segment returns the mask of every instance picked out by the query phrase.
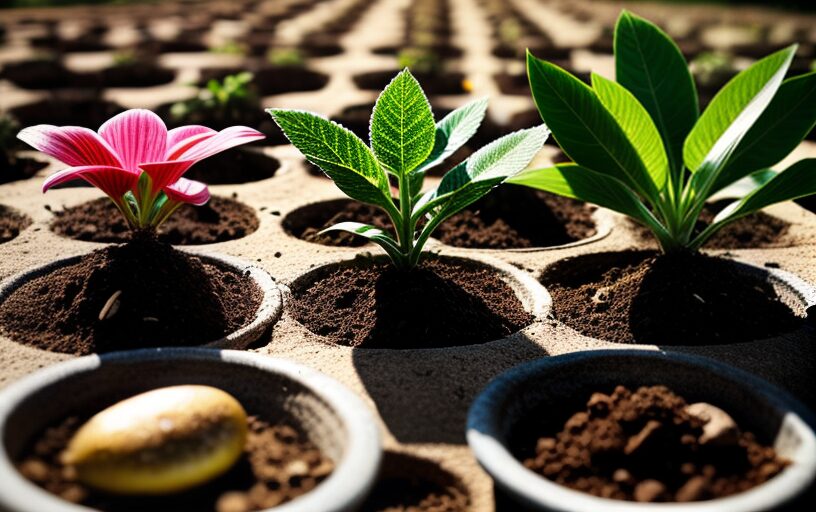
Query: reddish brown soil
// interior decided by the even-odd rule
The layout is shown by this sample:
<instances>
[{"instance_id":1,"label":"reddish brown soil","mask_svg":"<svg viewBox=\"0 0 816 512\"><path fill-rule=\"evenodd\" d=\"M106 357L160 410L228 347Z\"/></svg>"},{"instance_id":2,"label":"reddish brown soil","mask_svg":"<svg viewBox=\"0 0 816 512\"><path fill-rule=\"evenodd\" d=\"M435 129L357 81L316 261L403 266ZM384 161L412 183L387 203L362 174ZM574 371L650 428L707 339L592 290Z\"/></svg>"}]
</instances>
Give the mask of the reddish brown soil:
<instances>
[{"instance_id":1,"label":"reddish brown soil","mask_svg":"<svg viewBox=\"0 0 816 512\"><path fill-rule=\"evenodd\" d=\"M389 263L374 263L361 259L351 266L331 267L318 274L314 281L301 283L293 287L293 299L288 303L291 314L311 331L339 344L367 348L431 348L482 343L504 337L528 325L532 318L510 287L489 268L460 264L428 257L420 266L410 271L399 271Z\"/></svg>"},{"instance_id":2,"label":"reddish brown soil","mask_svg":"<svg viewBox=\"0 0 816 512\"><path fill-rule=\"evenodd\" d=\"M595 208L579 201L521 187L511 186L502 186L446 221L437 230L433 236L446 244L458 247L489 249L500 249L556 246L573 242L595 235L596 231L592 215Z\"/></svg>"},{"instance_id":3,"label":"reddish brown soil","mask_svg":"<svg viewBox=\"0 0 816 512\"><path fill-rule=\"evenodd\" d=\"M17 237L21 231L28 227L32 223L31 219L15 210L0 204L0 244L7 242Z\"/></svg>"},{"instance_id":4,"label":"reddish brown soil","mask_svg":"<svg viewBox=\"0 0 816 512\"><path fill-rule=\"evenodd\" d=\"M0 331L15 341L41 349L78 355L107 351L173 345L196 345L213 341L251 322L260 303L261 291L248 276L204 262L197 258L145 237L123 245L102 248L82 257L78 263L58 269L27 282L10 294L0 306ZM112 308L106 319L98 319L105 306L117 291L121 291L118 309Z\"/></svg>"},{"instance_id":5,"label":"reddish brown soil","mask_svg":"<svg viewBox=\"0 0 816 512\"><path fill-rule=\"evenodd\" d=\"M19 472L41 487L65 500L104 511L117 512L150 510L154 512L188 510L223 512L250 512L274 507L291 500L312 490L334 470L334 464L293 428L285 424L275 425L254 416L249 416L249 436L242 457L227 473L200 487L184 492L161 497L121 497L92 490L76 480L75 470L62 464L60 458L70 439L82 423L79 417L73 415L41 433L18 463Z\"/></svg>"},{"instance_id":6,"label":"reddish brown soil","mask_svg":"<svg viewBox=\"0 0 816 512\"><path fill-rule=\"evenodd\" d=\"M562 485L598 496L622 500L654 502L687 502L719 498L742 492L765 482L780 473L787 463L778 457L773 448L759 443L751 432L741 432L715 442L709 441L702 435L705 421L686 412L686 401L663 386L642 387L633 392L619 385L610 395L595 392L584 407L572 414L556 434L531 440L534 445L523 462L526 467Z\"/></svg>"},{"instance_id":7,"label":"reddish brown soil","mask_svg":"<svg viewBox=\"0 0 816 512\"><path fill-rule=\"evenodd\" d=\"M341 231L334 231L319 235L320 231L340 222L352 221L370 224L385 230L392 231L393 227L387 214L380 208L350 200L341 199L311 204L297 209L286 216L282 222L284 230L289 234L306 241L331 246L359 247L369 243L365 238Z\"/></svg>"},{"instance_id":8,"label":"reddish brown soil","mask_svg":"<svg viewBox=\"0 0 816 512\"><path fill-rule=\"evenodd\" d=\"M681 254L661 257L650 251L596 254L560 261L546 270L541 279L553 298L553 314L555 318L588 336L621 343L650 343L660 345L693 345L741 342L764 338L796 330L804 321L779 299L772 285L756 277L739 272L735 264L727 260L701 255Z\"/></svg>"},{"instance_id":9,"label":"reddish brown soil","mask_svg":"<svg viewBox=\"0 0 816 512\"><path fill-rule=\"evenodd\" d=\"M775 247L792 242L787 236L790 227L790 223L762 212L756 212L727 225L708 240L704 247L714 249L729 249ZM698 231L703 229L713 220L717 213L727 206L731 201L725 200L706 206L701 214ZM645 241L654 241L654 236L649 229L641 224L630 221L637 231L638 236Z\"/></svg>"},{"instance_id":10,"label":"reddish brown soil","mask_svg":"<svg viewBox=\"0 0 816 512\"><path fill-rule=\"evenodd\" d=\"M252 208L235 200L214 195L207 204L201 206L183 205L159 228L159 239L164 242L176 245L191 245L215 243L241 238L256 231L259 225L259 221ZM131 232L124 218L109 198L100 198L55 212L55 217L50 226L55 233L73 239L98 242L125 242L130 240Z\"/></svg>"},{"instance_id":11,"label":"reddish brown soil","mask_svg":"<svg viewBox=\"0 0 816 512\"><path fill-rule=\"evenodd\" d=\"M560 245L580 240L594 235L596 231L592 215L595 208L578 201L520 187L507 186L496 189L489 195L455 215L440 225L432 236L446 244L458 247L489 249L544 247ZM322 230L340 222L351 221L369 224L388 231L393 231L393 227L386 213L379 208L348 200L334 200L305 206L292 212L284 218L283 225L287 233L307 241L325 245L358 247L367 244L366 239L348 233L335 231L322 234L317 234Z\"/></svg>"}]
</instances>

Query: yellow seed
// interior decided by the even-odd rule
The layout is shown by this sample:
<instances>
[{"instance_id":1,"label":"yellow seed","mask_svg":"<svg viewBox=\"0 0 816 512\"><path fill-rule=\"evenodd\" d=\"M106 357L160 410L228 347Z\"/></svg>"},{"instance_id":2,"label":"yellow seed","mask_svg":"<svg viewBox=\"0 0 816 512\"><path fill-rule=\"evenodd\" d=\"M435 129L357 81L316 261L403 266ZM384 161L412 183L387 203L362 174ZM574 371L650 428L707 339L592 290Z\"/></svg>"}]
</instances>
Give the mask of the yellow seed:
<instances>
[{"instance_id":1,"label":"yellow seed","mask_svg":"<svg viewBox=\"0 0 816 512\"><path fill-rule=\"evenodd\" d=\"M113 493L156 495L181 491L208 481L228 470L240 456L246 443L247 431L246 413L238 401L223 391L212 387L196 385L185 385L156 389L119 402L95 415L77 431L62 456L63 463L75 468L80 481L92 487Z\"/></svg>"}]
</instances>

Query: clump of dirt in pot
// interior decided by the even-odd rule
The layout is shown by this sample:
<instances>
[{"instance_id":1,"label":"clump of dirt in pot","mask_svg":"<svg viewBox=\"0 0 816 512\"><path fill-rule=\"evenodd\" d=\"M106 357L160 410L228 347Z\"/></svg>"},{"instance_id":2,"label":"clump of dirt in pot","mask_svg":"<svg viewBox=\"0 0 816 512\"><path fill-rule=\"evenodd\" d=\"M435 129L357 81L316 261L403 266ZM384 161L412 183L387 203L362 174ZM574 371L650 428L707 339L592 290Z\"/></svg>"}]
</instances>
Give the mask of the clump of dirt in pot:
<instances>
[{"instance_id":1,"label":"clump of dirt in pot","mask_svg":"<svg viewBox=\"0 0 816 512\"><path fill-rule=\"evenodd\" d=\"M193 245L215 243L242 238L256 231L259 225L259 220L252 208L236 200L214 195L207 204L200 206L184 205L159 227L158 236L160 241L176 245ZM109 243L114 242L127 242L130 238L130 231L126 221L112 201L107 198L101 198L55 212L50 228L59 235L78 240Z\"/></svg>"},{"instance_id":2,"label":"clump of dirt in pot","mask_svg":"<svg viewBox=\"0 0 816 512\"><path fill-rule=\"evenodd\" d=\"M366 238L342 231L331 231L323 234L319 232L340 222L351 221L365 223L389 231L393 229L387 214L381 208L345 199L338 199L311 204L298 208L283 218L282 224L285 231L289 234L305 241L329 246L348 247L358 247L368 244Z\"/></svg>"},{"instance_id":3,"label":"clump of dirt in pot","mask_svg":"<svg viewBox=\"0 0 816 512\"><path fill-rule=\"evenodd\" d=\"M250 323L260 304L263 293L248 275L204 261L145 235L136 237L127 244L103 248L81 257L78 262L51 271L27 281L12 292L0 305L0 328L5 335L18 342L41 349L78 355L109 351L172 345L198 345L216 340Z\"/></svg>"},{"instance_id":4,"label":"clump of dirt in pot","mask_svg":"<svg viewBox=\"0 0 816 512\"><path fill-rule=\"evenodd\" d=\"M7 242L17 237L21 231L28 227L32 223L31 219L11 208L0 204L0 244Z\"/></svg>"},{"instance_id":5,"label":"clump of dirt in pot","mask_svg":"<svg viewBox=\"0 0 816 512\"><path fill-rule=\"evenodd\" d=\"M783 302L770 282L732 261L700 254L682 254L664 255L646 251L642 252L602 253L563 260L547 268L541 280L553 297L553 314L556 319L588 336L620 343L642 343L662 345L695 345L743 342L769 337L796 330L802 325L803 319Z\"/></svg>"},{"instance_id":6,"label":"clump of dirt in pot","mask_svg":"<svg viewBox=\"0 0 816 512\"><path fill-rule=\"evenodd\" d=\"M741 218L727 225L708 240L704 247L714 249L731 249L776 247L793 242L787 237L790 226L788 222L760 211ZM717 214L732 202L731 200L724 200L706 205L701 213L697 228L697 233L701 231L712 222ZM636 230L638 237L645 241L654 242L654 236L650 230L641 224L630 220L628 221Z\"/></svg>"},{"instance_id":7,"label":"clump of dirt in pot","mask_svg":"<svg viewBox=\"0 0 816 512\"><path fill-rule=\"evenodd\" d=\"M483 343L505 337L530 324L533 319L508 284L502 281L495 269L469 262L426 257L425 261L413 270L399 270L389 262L372 261L361 258L348 265L327 266L306 280L293 285L293 299L288 303L291 314L311 331L341 345L369 348L432 348Z\"/></svg>"},{"instance_id":8,"label":"clump of dirt in pot","mask_svg":"<svg viewBox=\"0 0 816 512\"><path fill-rule=\"evenodd\" d=\"M499 188L442 223L433 236L448 245L467 248L498 249L542 247L562 245L593 236L597 233L592 216L595 208L579 201L522 187L506 186Z\"/></svg>"},{"instance_id":9,"label":"clump of dirt in pot","mask_svg":"<svg viewBox=\"0 0 816 512\"><path fill-rule=\"evenodd\" d=\"M73 435L84 422L79 416L71 416L48 428L37 436L17 463L18 470L27 478L46 490L69 502L108 512L132 512L148 510L159 512L175 512L181 510L210 510L216 512L250 512L275 507L311 491L333 471L334 464L291 425L271 423L257 416L248 417L248 439L241 458L227 473L203 485L184 492L155 497L135 496L119 496L94 490L78 482L75 469L62 463L61 457Z\"/></svg>"},{"instance_id":10,"label":"clump of dirt in pot","mask_svg":"<svg viewBox=\"0 0 816 512\"><path fill-rule=\"evenodd\" d=\"M611 394L594 393L583 408L569 416L562 429L554 434L532 439L533 446L525 447L524 466L559 484L600 497L641 502L690 502L720 498L746 491L769 480L784 470L788 463L777 455L772 447L761 444L752 433L741 430L727 412L706 403L687 404L685 400L664 386L642 387L633 392L622 386L617 386Z\"/></svg>"}]
</instances>

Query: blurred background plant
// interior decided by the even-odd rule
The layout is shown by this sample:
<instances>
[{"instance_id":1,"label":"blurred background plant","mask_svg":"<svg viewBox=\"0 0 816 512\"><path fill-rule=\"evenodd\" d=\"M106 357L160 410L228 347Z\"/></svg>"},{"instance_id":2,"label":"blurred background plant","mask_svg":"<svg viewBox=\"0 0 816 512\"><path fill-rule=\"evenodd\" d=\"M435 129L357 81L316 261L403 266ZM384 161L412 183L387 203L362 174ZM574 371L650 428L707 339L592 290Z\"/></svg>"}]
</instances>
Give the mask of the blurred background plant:
<instances>
[{"instance_id":1,"label":"blurred background plant","mask_svg":"<svg viewBox=\"0 0 816 512\"><path fill-rule=\"evenodd\" d=\"M305 66L305 57L299 49L291 47L275 47L269 49L266 56L269 63L277 67L301 67Z\"/></svg>"},{"instance_id":2,"label":"blurred background plant","mask_svg":"<svg viewBox=\"0 0 816 512\"><path fill-rule=\"evenodd\" d=\"M225 76L221 81L215 79L209 80L205 86L199 89L198 93L194 98L173 104L170 111L171 115L175 121L189 123L199 123L206 119L221 122L228 122L242 119L246 110L259 108L259 100L251 85L254 77L252 73L242 72L237 74Z\"/></svg>"}]
</instances>

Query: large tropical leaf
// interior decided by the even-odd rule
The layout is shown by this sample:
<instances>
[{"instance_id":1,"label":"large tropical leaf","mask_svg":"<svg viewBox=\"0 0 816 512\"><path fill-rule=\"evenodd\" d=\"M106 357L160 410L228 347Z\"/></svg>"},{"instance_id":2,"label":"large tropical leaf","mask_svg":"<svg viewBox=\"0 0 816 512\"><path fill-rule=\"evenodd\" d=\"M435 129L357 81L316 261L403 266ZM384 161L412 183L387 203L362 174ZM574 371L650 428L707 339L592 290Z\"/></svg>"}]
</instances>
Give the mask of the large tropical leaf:
<instances>
[{"instance_id":1,"label":"large tropical leaf","mask_svg":"<svg viewBox=\"0 0 816 512\"><path fill-rule=\"evenodd\" d=\"M713 190L716 191L755 171L775 165L795 149L798 145L816 125L816 71L785 80L768 106L739 144L715 183Z\"/></svg>"},{"instance_id":2,"label":"large tropical leaf","mask_svg":"<svg viewBox=\"0 0 816 512\"><path fill-rule=\"evenodd\" d=\"M734 130L735 122L753 103L752 110L757 111L758 102L754 100L770 88L770 100L776 92L790 64L796 49L794 45L777 52L757 62L736 76L720 90L700 117L687 138L684 147L684 160L686 165L692 172L696 172L710 155L716 144L720 146L720 152L732 142L723 138L727 131L731 129L731 135L741 132L740 138L762 112L767 103L758 111L756 116L742 116L742 121L752 118L750 123L739 130Z\"/></svg>"},{"instance_id":3,"label":"large tropical leaf","mask_svg":"<svg viewBox=\"0 0 816 512\"><path fill-rule=\"evenodd\" d=\"M683 143L698 117L697 95L693 80L683 55L669 36L653 24L624 10L616 23L614 44L616 80L636 97L651 116L663 140L669 163L675 174L683 171Z\"/></svg>"},{"instance_id":4,"label":"large tropical leaf","mask_svg":"<svg viewBox=\"0 0 816 512\"><path fill-rule=\"evenodd\" d=\"M556 65L536 58L528 52L527 59L528 72L533 98L543 119L566 154L575 162L583 166L619 179L640 194L654 200L658 192L640 157L623 130L593 91L584 83Z\"/></svg>"},{"instance_id":5,"label":"large tropical leaf","mask_svg":"<svg viewBox=\"0 0 816 512\"><path fill-rule=\"evenodd\" d=\"M435 125L430 105L420 85L406 68L395 77L380 95L375 105L371 118L370 134L372 148L378 160L397 175L403 175L412 171L428 157L434 145Z\"/></svg>"},{"instance_id":6,"label":"large tropical leaf","mask_svg":"<svg viewBox=\"0 0 816 512\"><path fill-rule=\"evenodd\" d=\"M654 123L645 109L635 97L621 85L593 73L591 77L593 87L602 103L614 117L639 155L657 189L662 191L668 175L668 162L662 139Z\"/></svg>"},{"instance_id":7,"label":"large tropical leaf","mask_svg":"<svg viewBox=\"0 0 816 512\"><path fill-rule=\"evenodd\" d=\"M390 188L387 176L378 163L374 155L364 142L350 131L331 121L310 112L280 109L268 109L267 111L281 128L291 143L301 151L307 159L322 169L346 195L354 199L383 207L391 211L395 210L390 194Z\"/></svg>"}]
</instances>

